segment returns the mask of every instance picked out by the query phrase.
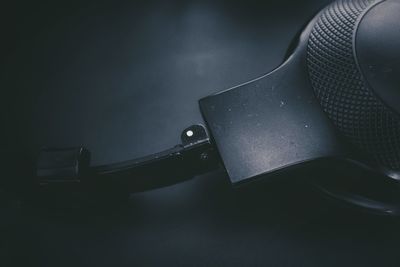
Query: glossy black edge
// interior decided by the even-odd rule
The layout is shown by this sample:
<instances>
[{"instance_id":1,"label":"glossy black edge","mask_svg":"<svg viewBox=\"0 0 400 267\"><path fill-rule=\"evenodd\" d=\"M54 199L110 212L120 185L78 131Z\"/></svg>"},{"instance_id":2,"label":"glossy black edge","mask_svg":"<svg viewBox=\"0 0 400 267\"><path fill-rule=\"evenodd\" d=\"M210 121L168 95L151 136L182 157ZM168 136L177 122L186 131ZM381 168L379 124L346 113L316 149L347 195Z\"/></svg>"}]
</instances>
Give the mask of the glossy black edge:
<instances>
[{"instance_id":1,"label":"glossy black edge","mask_svg":"<svg viewBox=\"0 0 400 267\"><path fill-rule=\"evenodd\" d=\"M98 190L103 191L112 190L132 192L138 192L171 185L184 181L200 174L218 169L219 165L219 158L208 136L207 130L201 125L193 125L183 130L181 138L183 143L170 149L158 153L135 159L117 163L76 169L76 173L67 177L62 176L63 172L59 175L59 171L55 165L54 171L49 173L38 170L39 176L39 182L43 190L68 190L73 189L87 191L94 191ZM80 165L75 157L72 162L65 162L66 165L76 166ZM70 176L74 176L72 180Z\"/></svg>"}]
</instances>

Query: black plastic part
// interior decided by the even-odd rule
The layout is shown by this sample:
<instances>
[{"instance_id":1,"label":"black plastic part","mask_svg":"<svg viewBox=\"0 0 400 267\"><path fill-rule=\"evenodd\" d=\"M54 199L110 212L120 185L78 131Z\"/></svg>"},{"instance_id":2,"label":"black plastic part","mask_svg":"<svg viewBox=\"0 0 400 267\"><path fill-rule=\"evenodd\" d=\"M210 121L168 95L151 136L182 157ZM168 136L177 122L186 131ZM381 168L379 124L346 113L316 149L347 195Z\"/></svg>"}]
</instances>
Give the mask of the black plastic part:
<instances>
[{"instance_id":1,"label":"black plastic part","mask_svg":"<svg viewBox=\"0 0 400 267\"><path fill-rule=\"evenodd\" d=\"M219 164L219 159L211 143L205 128L201 125L194 125L187 128L181 134L182 144L165 151L145 157L125 162L114 164L101 166L93 168L93 172L97 185L114 186L125 188L129 188L130 192L142 191L174 184L191 178L195 176L218 168Z\"/></svg>"},{"instance_id":2,"label":"black plastic part","mask_svg":"<svg viewBox=\"0 0 400 267\"><path fill-rule=\"evenodd\" d=\"M399 181L400 147L400 119L398 111L399 103L399 51L399 2L390 0L385 1L375 0L352 0L348 1L336 1L320 12L315 22L310 24L313 28L308 44L308 60L309 74L316 94L324 110L343 136L369 160L361 160L360 156L354 158L356 162L349 162L344 169L342 164L329 163L336 166L341 172L327 172L312 179L312 184L328 196L354 207L370 212L388 215L400 215Z\"/></svg>"},{"instance_id":3,"label":"black plastic part","mask_svg":"<svg viewBox=\"0 0 400 267\"><path fill-rule=\"evenodd\" d=\"M320 12L312 28L308 41L307 54L307 65L309 77L313 88L322 108L343 136L364 154L373 158L376 164L394 172L400 172L400 117L379 98L374 91L379 88L374 89L369 86L368 81L361 71L357 63L358 59L370 58L370 56L357 56L356 42L360 42L356 35L363 32L358 29L359 25L363 28L364 21L363 17L367 18L372 11L388 2L369 0L351 0L347 1L336 1ZM375 46L376 41L370 43L358 44L364 47ZM375 33L378 39L391 39L391 34L387 37L378 37L380 34ZM386 24L386 13L380 13L380 18L385 18ZM387 60L383 65L392 63L396 61ZM394 14L390 15L388 22L393 19ZM396 26L386 26L395 30ZM370 42L366 37L363 42ZM393 51L394 57L398 52ZM383 83L389 83L386 79ZM369 27L366 31L370 31ZM386 32L382 31L382 35ZM374 52L372 48L370 52Z\"/></svg>"},{"instance_id":4,"label":"black plastic part","mask_svg":"<svg viewBox=\"0 0 400 267\"><path fill-rule=\"evenodd\" d=\"M397 0L387 0L376 5L365 14L359 24L355 41L356 45L356 52L359 66L366 80L373 91L381 100L400 116L400 21L400 2Z\"/></svg>"},{"instance_id":5,"label":"black plastic part","mask_svg":"<svg viewBox=\"0 0 400 267\"><path fill-rule=\"evenodd\" d=\"M294 170L298 172L306 171L311 184L327 195L342 202L372 212L381 214L400 215L399 182L395 168L399 163L398 120L363 83L363 77L357 68L354 42L354 38L358 20L370 8L379 7L379 1L348 0L335 2L320 12L305 28L292 55L276 70L258 79L201 100L200 105L202 112L231 180L236 185L261 177L265 180L276 178L273 174ZM389 12L393 20L398 16ZM388 62L398 62L396 57ZM389 39L398 34L396 31ZM398 85L395 81L392 85Z\"/></svg>"},{"instance_id":6,"label":"black plastic part","mask_svg":"<svg viewBox=\"0 0 400 267\"><path fill-rule=\"evenodd\" d=\"M203 125L194 125L190 127L185 129L181 134L181 138L182 146L184 147L188 147L195 146L204 142L209 142L209 137Z\"/></svg>"},{"instance_id":7,"label":"black plastic part","mask_svg":"<svg viewBox=\"0 0 400 267\"><path fill-rule=\"evenodd\" d=\"M340 157L346 157L346 152L332 124L322 110L318 101L315 97L310 83L307 77L305 40L307 40L307 34L303 33L300 44L290 58L280 67L271 73L253 81L212 96L206 97L200 101L200 107L230 178L233 183L240 183L294 165L323 158Z\"/></svg>"},{"instance_id":8,"label":"black plastic part","mask_svg":"<svg viewBox=\"0 0 400 267\"><path fill-rule=\"evenodd\" d=\"M44 148L40 151L37 162L37 175L42 185L55 182L60 183L80 182L81 177L88 174L90 159L90 154L88 150L82 147L78 147L76 148L64 148L58 149Z\"/></svg>"},{"instance_id":9,"label":"black plastic part","mask_svg":"<svg viewBox=\"0 0 400 267\"><path fill-rule=\"evenodd\" d=\"M207 133L204 127L200 125L194 125L184 130L182 134L182 145L178 145L173 148L159 153L136 159L124 162L101 166L89 167L88 151L82 147L69 149L48 149L42 150L38 159L38 165L37 174L41 185L50 189L59 188L63 189L63 185L72 181L80 184L74 188L81 190L99 190L103 191L108 189L132 192L142 191L173 184L189 179L198 174L212 170L218 167L219 160L215 150L211 144Z\"/></svg>"}]
</instances>

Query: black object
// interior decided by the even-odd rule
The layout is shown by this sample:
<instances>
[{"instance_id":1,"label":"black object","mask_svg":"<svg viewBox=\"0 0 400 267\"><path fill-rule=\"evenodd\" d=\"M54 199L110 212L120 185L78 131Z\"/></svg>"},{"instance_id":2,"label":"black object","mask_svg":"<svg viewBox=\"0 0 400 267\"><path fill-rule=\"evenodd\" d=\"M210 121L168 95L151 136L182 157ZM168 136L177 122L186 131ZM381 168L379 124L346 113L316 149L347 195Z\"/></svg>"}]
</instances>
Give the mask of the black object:
<instances>
[{"instance_id":1,"label":"black object","mask_svg":"<svg viewBox=\"0 0 400 267\"><path fill-rule=\"evenodd\" d=\"M204 127L200 125L193 125L184 130L181 136L182 144L176 146L168 150L152 155L124 162L114 164L92 167L89 166L89 154L88 150L82 147L65 149L43 149L40 154L37 165L37 174L40 184L51 189L57 188L65 184L75 183L77 187L91 189L91 187L113 188L123 190L129 189L130 192L148 190L154 188L173 184L213 169L218 166L217 156L210 142L209 137Z\"/></svg>"},{"instance_id":2,"label":"black object","mask_svg":"<svg viewBox=\"0 0 400 267\"><path fill-rule=\"evenodd\" d=\"M74 168L73 166L85 166L80 155L60 157L66 159L62 165L76 171L67 175L88 187L97 184L117 184L125 189L128 185L133 192L174 183L215 168L219 157L233 183L242 183L272 173L292 167L309 166L322 160L328 160L333 168L345 162L361 166L379 175L375 182L396 182L400 169L400 121L398 109L398 72L400 65L399 52L395 45L400 36L400 26L396 19L400 13L399 1L370 1L352 0L335 2L319 13L307 26L300 37L299 44L287 61L274 71L258 79L200 100L201 111L209 129L211 138L216 147L212 146L205 129L201 125L183 131L182 145L162 153L124 163L100 167ZM64 168L46 163L52 162L53 152L47 149L41 153L38 174L41 184L48 185L72 180L64 175ZM335 197L360 205L368 201L354 201L361 193L347 192L343 198L343 192L331 191L322 183L314 181L320 189ZM372 209L388 211L386 204L375 201ZM375 31L385 35L377 41L374 37ZM393 25L384 23L376 24L375 20L392 21ZM383 45L391 42L395 44L387 48ZM85 151L81 148L74 151ZM374 29L370 24L377 25Z\"/></svg>"},{"instance_id":3,"label":"black object","mask_svg":"<svg viewBox=\"0 0 400 267\"><path fill-rule=\"evenodd\" d=\"M44 148L39 155L37 162L37 177L44 177L39 182L43 185L54 182L63 183L73 183L80 182L81 177L88 174L90 159L90 152L86 149L82 147L76 148L48 149Z\"/></svg>"}]
</instances>

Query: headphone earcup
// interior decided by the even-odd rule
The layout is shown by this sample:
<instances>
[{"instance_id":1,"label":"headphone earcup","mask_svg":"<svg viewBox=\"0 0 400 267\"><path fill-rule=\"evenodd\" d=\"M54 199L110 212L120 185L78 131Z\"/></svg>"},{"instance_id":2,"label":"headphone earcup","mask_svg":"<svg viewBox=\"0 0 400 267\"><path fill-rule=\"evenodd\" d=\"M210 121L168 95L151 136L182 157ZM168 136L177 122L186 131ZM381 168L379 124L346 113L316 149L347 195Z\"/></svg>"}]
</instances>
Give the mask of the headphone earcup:
<instances>
[{"instance_id":1,"label":"headphone earcup","mask_svg":"<svg viewBox=\"0 0 400 267\"><path fill-rule=\"evenodd\" d=\"M316 21L310 34L307 49L307 65L310 80L315 93L323 109L339 131L358 149L372 158L381 168L396 172L400 170L400 116L387 105L375 92L378 88L372 88L363 72L359 69L358 58L356 52L356 37L360 23L369 10L373 9L378 5L386 5L389 1L382 2L374 0L349 0L335 2L323 10ZM387 19L384 14L380 14L382 19ZM400 63L398 62L396 67L400 67ZM400 39L400 30L397 34Z\"/></svg>"}]
</instances>

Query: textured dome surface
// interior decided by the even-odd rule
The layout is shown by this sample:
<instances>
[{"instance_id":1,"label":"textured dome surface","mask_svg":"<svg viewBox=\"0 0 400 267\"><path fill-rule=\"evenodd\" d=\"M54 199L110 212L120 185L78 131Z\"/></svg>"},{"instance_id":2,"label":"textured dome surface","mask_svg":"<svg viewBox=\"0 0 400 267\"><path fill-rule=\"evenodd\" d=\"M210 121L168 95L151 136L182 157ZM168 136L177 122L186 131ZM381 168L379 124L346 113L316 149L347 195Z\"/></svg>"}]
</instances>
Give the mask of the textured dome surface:
<instances>
[{"instance_id":1,"label":"textured dome surface","mask_svg":"<svg viewBox=\"0 0 400 267\"><path fill-rule=\"evenodd\" d=\"M324 110L336 126L353 144L373 157L378 164L395 171L400 170L400 117L379 100L368 86L358 67L354 53L354 36L358 21L365 10L380 1L372 0L341 0L333 3L322 11L311 32L307 49L307 62L309 75L314 91Z\"/></svg>"}]
</instances>

